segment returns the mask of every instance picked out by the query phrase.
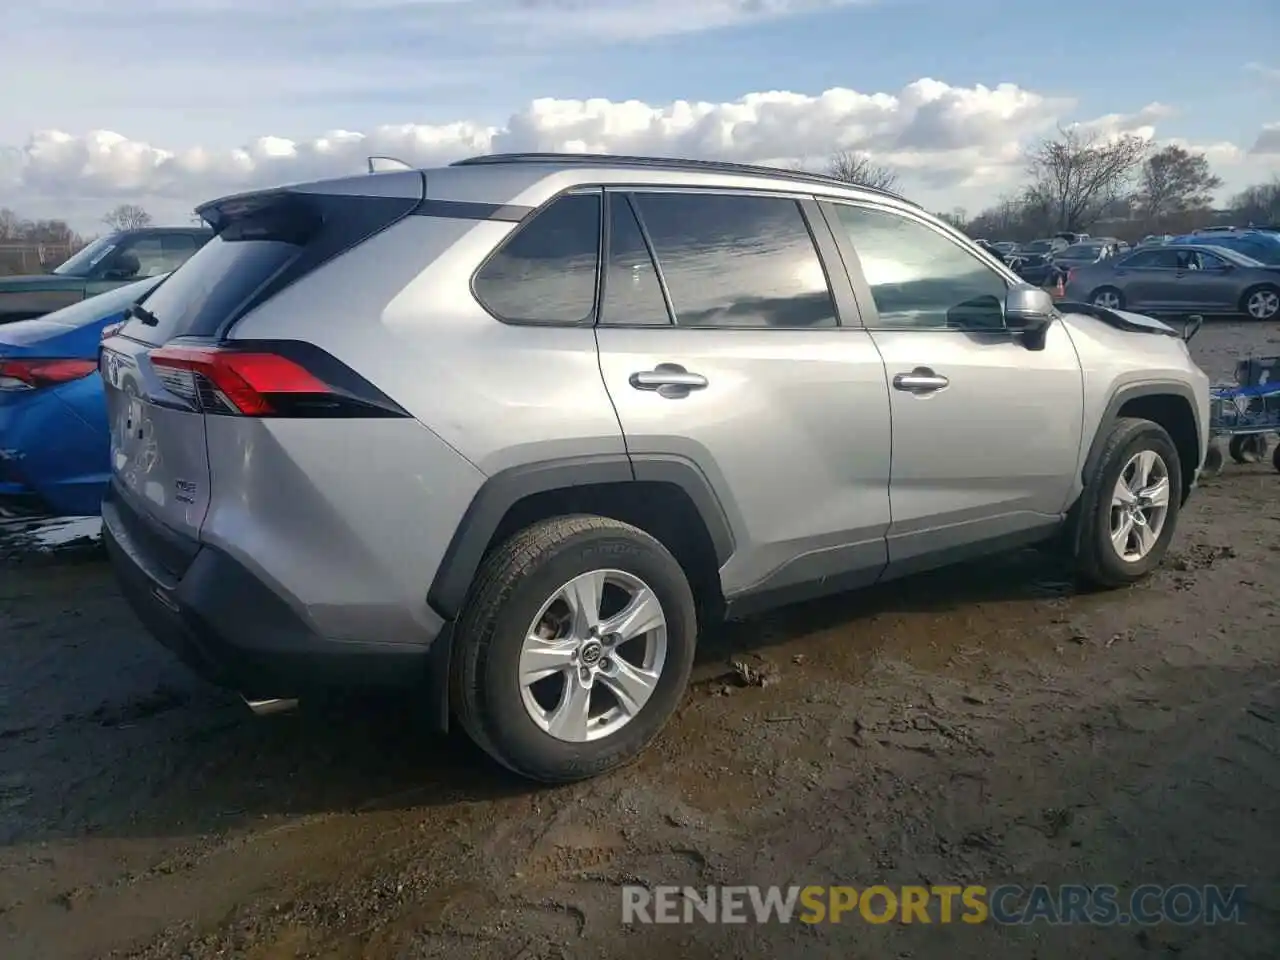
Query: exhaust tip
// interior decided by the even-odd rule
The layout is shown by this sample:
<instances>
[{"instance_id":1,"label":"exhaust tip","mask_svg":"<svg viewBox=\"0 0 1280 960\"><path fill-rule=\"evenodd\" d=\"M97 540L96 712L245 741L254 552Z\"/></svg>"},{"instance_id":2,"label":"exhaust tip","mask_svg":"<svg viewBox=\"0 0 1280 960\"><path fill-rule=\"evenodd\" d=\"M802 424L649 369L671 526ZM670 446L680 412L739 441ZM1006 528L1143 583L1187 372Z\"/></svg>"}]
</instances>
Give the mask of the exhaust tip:
<instances>
[{"instance_id":1,"label":"exhaust tip","mask_svg":"<svg viewBox=\"0 0 1280 960\"><path fill-rule=\"evenodd\" d=\"M259 717L294 711L300 703L297 699L270 699L252 700L242 697L245 703L254 714Z\"/></svg>"}]
</instances>

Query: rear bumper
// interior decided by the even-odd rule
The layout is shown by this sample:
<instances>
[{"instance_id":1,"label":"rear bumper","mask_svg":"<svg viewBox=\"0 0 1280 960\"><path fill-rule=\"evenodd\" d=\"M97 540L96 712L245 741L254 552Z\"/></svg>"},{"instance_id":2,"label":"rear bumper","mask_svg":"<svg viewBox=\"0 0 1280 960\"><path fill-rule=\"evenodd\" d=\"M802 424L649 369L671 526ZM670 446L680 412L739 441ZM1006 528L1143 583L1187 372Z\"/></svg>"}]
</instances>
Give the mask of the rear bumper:
<instances>
[{"instance_id":1,"label":"rear bumper","mask_svg":"<svg viewBox=\"0 0 1280 960\"><path fill-rule=\"evenodd\" d=\"M427 682L434 650L448 647L445 635L429 646L335 640L319 636L295 610L246 567L222 551L208 545L175 542L179 537L137 513L112 486L103 501L103 539L124 596L149 631L201 677L253 699L294 698L328 689L412 687Z\"/></svg>"}]
</instances>

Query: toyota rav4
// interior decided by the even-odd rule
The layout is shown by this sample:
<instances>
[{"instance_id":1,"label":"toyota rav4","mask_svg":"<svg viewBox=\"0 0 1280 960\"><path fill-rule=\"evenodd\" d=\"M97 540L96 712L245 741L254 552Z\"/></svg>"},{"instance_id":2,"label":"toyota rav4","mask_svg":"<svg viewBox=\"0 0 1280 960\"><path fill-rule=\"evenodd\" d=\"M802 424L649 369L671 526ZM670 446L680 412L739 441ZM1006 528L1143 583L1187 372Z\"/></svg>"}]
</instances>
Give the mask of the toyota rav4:
<instances>
[{"instance_id":1,"label":"toyota rav4","mask_svg":"<svg viewBox=\"0 0 1280 960\"><path fill-rule=\"evenodd\" d=\"M216 236L157 288L100 350L111 423L112 485L104 507L105 541L127 597L150 630L202 674L255 702L292 701L335 686L417 686L489 754L523 776L555 783L597 775L638 754L671 716L686 689L698 635L714 622L1022 545L1050 543L1067 552L1083 578L1104 587L1134 583L1160 563L1205 454L1210 386L1177 333L1138 314L1053 301L948 225L898 196L804 173L722 163L618 157L523 154L479 157L439 169L401 170L238 195L199 208Z\"/></svg>"}]
</instances>

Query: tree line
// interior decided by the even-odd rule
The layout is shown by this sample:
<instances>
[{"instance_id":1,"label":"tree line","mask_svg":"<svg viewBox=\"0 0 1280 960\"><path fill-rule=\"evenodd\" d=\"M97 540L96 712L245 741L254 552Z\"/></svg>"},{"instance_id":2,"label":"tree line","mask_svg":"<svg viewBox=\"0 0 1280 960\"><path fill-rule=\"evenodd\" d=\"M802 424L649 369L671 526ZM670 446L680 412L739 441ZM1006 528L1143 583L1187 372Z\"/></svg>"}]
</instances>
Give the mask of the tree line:
<instances>
[{"instance_id":1,"label":"tree line","mask_svg":"<svg viewBox=\"0 0 1280 960\"><path fill-rule=\"evenodd\" d=\"M1174 144L1155 149L1147 140L1131 135L1110 138L1073 126L1037 142L1025 153L1025 181L1021 187L974 216L959 208L939 215L971 236L997 240L1027 241L1065 231L1101 233L1132 241L1149 234L1176 234L1219 223L1242 226L1280 223L1280 176L1237 192L1218 210L1213 209L1213 195L1223 184L1204 154ZM826 173L852 183L893 190L899 182L896 172L864 155L841 152L831 158Z\"/></svg>"}]
</instances>

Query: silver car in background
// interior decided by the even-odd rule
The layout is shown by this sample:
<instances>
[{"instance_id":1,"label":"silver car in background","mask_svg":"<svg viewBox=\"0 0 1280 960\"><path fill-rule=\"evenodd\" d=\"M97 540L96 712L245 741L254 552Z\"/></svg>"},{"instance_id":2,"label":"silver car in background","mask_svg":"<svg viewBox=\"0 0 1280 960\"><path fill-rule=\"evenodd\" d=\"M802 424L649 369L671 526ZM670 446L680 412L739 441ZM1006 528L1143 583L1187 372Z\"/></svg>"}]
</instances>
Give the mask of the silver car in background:
<instances>
[{"instance_id":1,"label":"silver car in background","mask_svg":"<svg viewBox=\"0 0 1280 960\"><path fill-rule=\"evenodd\" d=\"M1269 266L1234 251L1214 245L1171 245L1143 247L1126 256L1077 267L1069 271L1066 289L1067 299L1108 308L1163 313L1242 314L1262 322L1280 317L1280 267Z\"/></svg>"}]
</instances>

